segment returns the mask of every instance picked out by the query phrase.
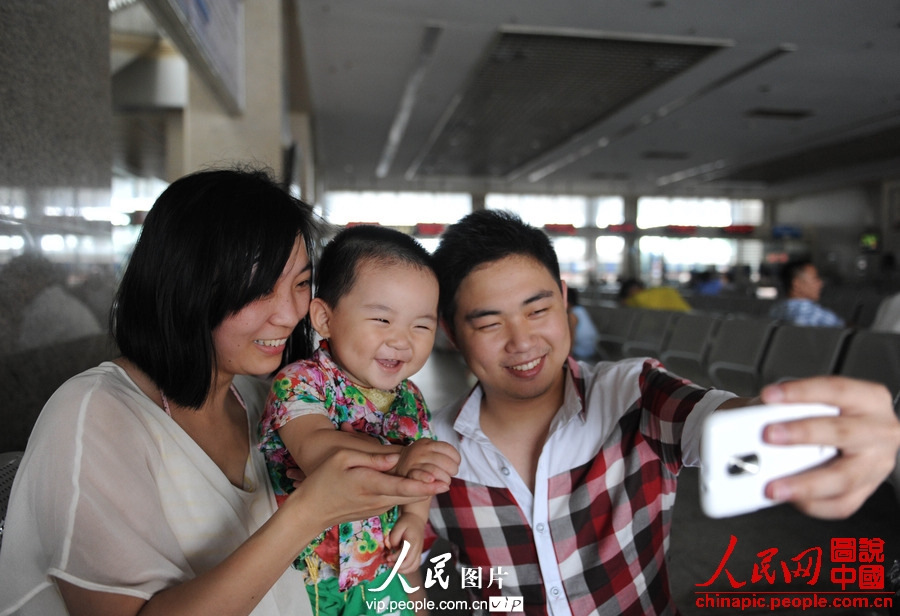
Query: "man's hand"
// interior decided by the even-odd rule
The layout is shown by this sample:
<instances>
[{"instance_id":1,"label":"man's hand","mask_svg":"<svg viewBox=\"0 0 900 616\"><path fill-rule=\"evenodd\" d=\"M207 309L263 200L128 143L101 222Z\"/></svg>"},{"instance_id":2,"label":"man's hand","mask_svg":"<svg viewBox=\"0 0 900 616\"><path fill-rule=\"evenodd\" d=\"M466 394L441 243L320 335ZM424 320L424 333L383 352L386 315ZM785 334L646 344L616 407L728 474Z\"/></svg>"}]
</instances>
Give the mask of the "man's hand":
<instances>
[{"instance_id":1,"label":"man's hand","mask_svg":"<svg viewBox=\"0 0 900 616\"><path fill-rule=\"evenodd\" d=\"M761 390L762 403L786 403L819 402L840 407L840 416L822 417L772 424L765 429L763 438L769 443L781 445L802 444L832 445L839 450L838 456L821 467L799 474L774 480L766 486L766 495L774 500L791 502L800 510L809 515L827 519L847 517L856 511L879 486L895 466L900 445L900 422L894 412L890 393L883 385L833 376L824 376L771 385Z\"/></svg>"}]
</instances>

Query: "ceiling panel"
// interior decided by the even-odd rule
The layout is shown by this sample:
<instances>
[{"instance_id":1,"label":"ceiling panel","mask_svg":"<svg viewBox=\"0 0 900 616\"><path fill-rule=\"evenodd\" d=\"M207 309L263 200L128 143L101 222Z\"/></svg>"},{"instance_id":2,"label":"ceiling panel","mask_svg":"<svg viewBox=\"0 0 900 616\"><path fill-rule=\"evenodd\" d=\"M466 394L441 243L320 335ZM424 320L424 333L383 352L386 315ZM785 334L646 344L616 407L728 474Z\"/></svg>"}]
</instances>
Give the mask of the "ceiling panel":
<instances>
[{"instance_id":1,"label":"ceiling panel","mask_svg":"<svg viewBox=\"0 0 900 616\"><path fill-rule=\"evenodd\" d=\"M559 3L542 0L392 0L388 3L329 0L295 0L316 135L315 157L323 189L398 190L687 194L777 196L802 183L805 190L846 181L883 179L887 150L881 146L862 156L812 155L820 148L872 135L869 144L888 141L900 113L900 4L896 0L807 2L723 0L603 0ZM440 30L426 65L421 62L423 32ZM808 150L804 164L782 164ZM779 173L749 173L766 165ZM392 131L403 112L403 131ZM379 166L389 150L391 164Z\"/></svg>"},{"instance_id":2,"label":"ceiling panel","mask_svg":"<svg viewBox=\"0 0 900 616\"><path fill-rule=\"evenodd\" d=\"M424 154L414 162L407 176L477 176L503 177L574 138L644 94L703 60L721 45L513 31L499 33L475 70L463 92L438 127Z\"/></svg>"}]
</instances>

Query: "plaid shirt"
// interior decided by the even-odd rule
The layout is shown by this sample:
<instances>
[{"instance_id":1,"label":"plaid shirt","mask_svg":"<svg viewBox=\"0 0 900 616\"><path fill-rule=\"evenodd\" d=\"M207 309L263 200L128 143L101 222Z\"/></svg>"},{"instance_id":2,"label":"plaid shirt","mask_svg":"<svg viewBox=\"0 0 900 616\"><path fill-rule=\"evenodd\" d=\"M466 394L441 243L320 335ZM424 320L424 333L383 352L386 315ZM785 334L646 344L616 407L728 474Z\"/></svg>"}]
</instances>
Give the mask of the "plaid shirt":
<instances>
[{"instance_id":1,"label":"plaid shirt","mask_svg":"<svg viewBox=\"0 0 900 616\"><path fill-rule=\"evenodd\" d=\"M808 299L792 298L778 303L772 307L769 314L771 318L782 320L798 326L843 327L846 322L833 312Z\"/></svg>"},{"instance_id":2,"label":"plaid shirt","mask_svg":"<svg viewBox=\"0 0 900 616\"><path fill-rule=\"evenodd\" d=\"M432 425L439 438L459 447L463 461L449 492L434 498L430 518L432 531L456 545L461 566L481 569L482 587L471 589L483 598L491 595L524 596L526 615L651 614L676 614L671 601L665 560L677 474L682 466L699 464L699 438L702 419L733 394L700 388L667 373L655 359L635 359L592 366L569 359L564 402L553 421L538 462L533 495L514 468L478 427L482 390L477 386L461 405L435 414ZM492 573L502 579L502 589L487 585Z\"/></svg>"}]
</instances>

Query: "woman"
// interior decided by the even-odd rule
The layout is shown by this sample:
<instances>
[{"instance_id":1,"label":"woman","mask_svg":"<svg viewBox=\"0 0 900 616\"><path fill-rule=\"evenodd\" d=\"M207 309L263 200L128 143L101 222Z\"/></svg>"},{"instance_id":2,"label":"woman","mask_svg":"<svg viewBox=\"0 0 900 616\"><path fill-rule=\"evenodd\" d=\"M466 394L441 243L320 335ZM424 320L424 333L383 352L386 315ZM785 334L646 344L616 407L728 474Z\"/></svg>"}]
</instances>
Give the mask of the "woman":
<instances>
[{"instance_id":1,"label":"woman","mask_svg":"<svg viewBox=\"0 0 900 616\"><path fill-rule=\"evenodd\" d=\"M238 171L206 171L177 180L159 198L147 218L122 281L113 311L113 333L123 356L68 380L49 400L34 429L13 489L0 556L0 613L55 615L214 614L282 616L309 613L305 587L290 564L311 539L333 524L366 517L444 490L442 482L426 483L384 474L398 461L396 456L342 451L308 477L277 511L257 441L256 428L267 388L265 380L246 375L266 375L310 351L309 304L314 223L309 207L289 196L262 173Z\"/></svg>"}]
</instances>

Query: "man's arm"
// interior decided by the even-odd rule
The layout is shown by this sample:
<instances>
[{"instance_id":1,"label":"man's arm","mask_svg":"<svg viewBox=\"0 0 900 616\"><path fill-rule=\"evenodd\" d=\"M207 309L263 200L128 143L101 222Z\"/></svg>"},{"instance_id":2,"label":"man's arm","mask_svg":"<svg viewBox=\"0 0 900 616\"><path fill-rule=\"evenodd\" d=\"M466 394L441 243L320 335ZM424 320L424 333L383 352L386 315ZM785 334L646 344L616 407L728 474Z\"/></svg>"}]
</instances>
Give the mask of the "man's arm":
<instances>
[{"instance_id":1,"label":"man's arm","mask_svg":"<svg viewBox=\"0 0 900 616\"><path fill-rule=\"evenodd\" d=\"M826 519L845 518L855 512L880 485L894 468L900 443L900 422L894 412L890 393L883 385L835 376L824 376L770 385L763 389L757 399L735 398L722 403L717 410L748 406L753 404L798 403L818 402L840 407L839 416L813 418L767 425L763 437L768 443L781 445L810 444L830 445L838 448L839 456L820 467L770 482L766 488L766 496L774 500L789 502L808 515Z\"/></svg>"}]
</instances>

